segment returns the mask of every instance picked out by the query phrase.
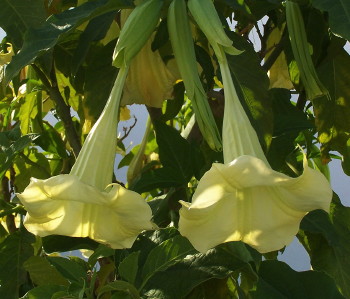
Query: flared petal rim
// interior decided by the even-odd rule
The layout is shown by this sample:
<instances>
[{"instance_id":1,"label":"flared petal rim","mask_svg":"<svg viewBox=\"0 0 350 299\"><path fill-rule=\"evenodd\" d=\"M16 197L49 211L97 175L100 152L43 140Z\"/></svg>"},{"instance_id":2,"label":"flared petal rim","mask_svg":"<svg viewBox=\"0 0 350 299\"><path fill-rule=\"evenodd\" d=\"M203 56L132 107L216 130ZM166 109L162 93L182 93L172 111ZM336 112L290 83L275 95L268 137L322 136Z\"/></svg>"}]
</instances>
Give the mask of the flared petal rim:
<instances>
[{"instance_id":1,"label":"flared petal rim","mask_svg":"<svg viewBox=\"0 0 350 299\"><path fill-rule=\"evenodd\" d=\"M106 244L114 248L130 248L140 232L144 230L152 229L153 227L151 220L152 214L150 207L138 193L128 190L119 185L114 184L105 191L101 191L97 188L86 184L82 182L74 175L59 175L46 180L33 179L26 189L18 196L28 213L25 218L24 223L25 227L31 232L42 237L54 234L75 237L88 237L101 243Z\"/></svg>"},{"instance_id":2,"label":"flared petal rim","mask_svg":"<svg viewBox=\"0 0 350 299\"><path fill-rule=\"evenodd\" d=\"M181 234L188 238L196 249L203 253L219 244L231 241L243 241L262 253L278 250L290 243L298 231L300 222L309 211L317 209L329 210L332 193L331 187L325 177L319 172L308 167L306 159L304 161L304 171L302 175L296 178L292 178L273 170L258 158L250 156L242 156L227 164L213 164L212 168L203 176L193 197L192 204L182 202L183 206L180 211L179 229Z\"/></svg>"}]
</instances>

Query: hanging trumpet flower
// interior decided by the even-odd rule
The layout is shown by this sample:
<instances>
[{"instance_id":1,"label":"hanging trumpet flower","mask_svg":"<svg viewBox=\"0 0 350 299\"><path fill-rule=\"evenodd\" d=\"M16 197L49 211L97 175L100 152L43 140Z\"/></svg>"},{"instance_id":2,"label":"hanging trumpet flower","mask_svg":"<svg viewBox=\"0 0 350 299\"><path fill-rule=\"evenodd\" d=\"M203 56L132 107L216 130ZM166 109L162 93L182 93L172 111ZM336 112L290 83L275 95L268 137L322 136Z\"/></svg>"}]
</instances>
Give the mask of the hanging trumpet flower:
<instances>
[{"instance_id":1,"label":"hanging trumpet flower","mask_svg":"<svg viewBox=\"0 0 350 299\"><path fill-rule=\"evenodd\" d=\"M329 94L327 90L323 85L319 79L310 55L304 23L302 15L298 4L292 1L288 0L286 2L286 17L289 35L293 53L300 73L300 77L305 89L308 99L312 100L317 97L325 95L329 98Z\"/></svg>"},{"instance_id":2,"label":"hanging trumpet flower","mask_svg":"<svg viewBox=\"0 0 350 299\"><path fill-rule=\"evenodd\" d=\"M125 84L121 101L121 105L140 104L144 104L151 107L161 108L164 100L173 99L173 87L177 79L168 67L164 62L158 50L154 51L152 49L152 44L155 34L152 34L138 54L133 58ZM121 22L122 28L132 10L127 9L121 12Z\"/></svg>"},{"instance_id":3,"label":"hanging trumpet flower","mask_svg":"<svg viewBox=\"0 0 350 299\"><path fill-rule=\"evenodd\" d=\"M133 57L142 47L153 31L158 19L162 1L158 0L147 0L137 7L131 15L129 25L124 27L117 45L115 53L115 62L120 68L118 75L104 110L87 137L82 149L70 173L66 175L60 175L44 180L32 179L28 187L18 196L28 212L24 221L25 227L31 232L40 236L45 236L55 234L76 237L87 237L115 248L130 248L141 231L154 228L151 221L152 214L149 206L140 195L112 182L117 134L116 127L118 122L119 106L122 92L130 63ZM145 30L143 22L151 16L150 27Z\"/></svg>"},{"instance_id":4,"label":"hanging trumpet flower","mask_svg":"<svg viewBox=\"0 0 350 299\"><path fill-rule=\"evenodd\" d=\"M302 175L296 178L292 178L271 169L261 147L256 133L239 101L232 79L225 52L228 46L225 40L221 23L211 0L189 0L188 7L195 20L208 39L216 53L220 66L225 93L225 106L223 130L223 142L224 164L214 163L209 171L202 177L194 194L191 203L181 202L183 206L180 211L179 229L182 235L186 236L197 250L204 252L219 244L231 241L243 241L262 253L278 250L290 243L298 231L300 222L309 211L316 209L329 210L332 193L329 183L321 173L308 167L307 161L304 156L304 170Z\"/></svg>"},{"instance_id":5,"label":"hanging trumpet flower","mask_svg":"<svg viewBox=\"0 0 350 299\"><path fill-rule=\"evenodd\" d=\"M168 29L171 42L177 64L186 89L186 93L192 104L197 123L204 138L212 149L217 150L221 150L222 146L221 142L221 138L209 105L206 94L204 90L198 74L196 59L193 42L188 21L186 9L186 5L184 0L173 0L168 11Z\"/></svg>"}]
</instances>

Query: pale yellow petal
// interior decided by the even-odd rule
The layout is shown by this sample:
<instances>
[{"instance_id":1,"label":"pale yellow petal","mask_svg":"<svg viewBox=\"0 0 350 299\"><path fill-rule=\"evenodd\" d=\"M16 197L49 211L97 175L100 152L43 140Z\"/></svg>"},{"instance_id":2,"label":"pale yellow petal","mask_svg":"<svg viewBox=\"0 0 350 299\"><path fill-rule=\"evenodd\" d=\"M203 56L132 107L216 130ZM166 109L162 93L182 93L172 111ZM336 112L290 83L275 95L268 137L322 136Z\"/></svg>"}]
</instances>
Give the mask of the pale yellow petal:
<instances>
[{"instance_id":1,"label":"pale yellow petal","mask_svg":"<svg viewBox=\"0 0 350 299\"><path fill-rule=\"evenodd\" d=\"M292 178L272 170L263 161L251 156L241 156L227 165L216 164L203 176L193 197L192 204L184 203L180 213L179 229L182 235L186 236L197 250L204 252L221 243L232 241L243 241L263 253L280 249L291 242L298 231L300 222L307 212L316 209L323 209L328 211L332 196L332 192L328 182L322 174L310 168L304 163L305 171L299 178Z\"/></svg>"},{"instance_id":2,"label":"pale yellow petal","mask_svg":"<svg viewBox=\"0 0 350 299\"><path fill-rule=\"evenodd\" d=\"M75 176L69 175L59 175L46 180L41 180L33 179L25 191L18 196L28 212L23 223L30 232L40 236L45 236L54 234L75 237L88 237L97 241L108 245L114 248L127 248L131 247L137 236L142 230L152 229L151 216L151 209L140 195L132 191L126 189L119 185L113 185L110 190L101 192L99 189L83 183Z\"/></svg>"},{"instance_id":3,"label":"pale yellow petal","mask_svg":"<svg viewBox=\"0 0 350 299\"><path fill-rule=\"evenodd\" d=\"M129 73L125 83L123 96L122 98L121 105L140 104L144 104L151 107L161 108L164 100L171 99L173 98L173 87L177 78L174 77L163 61L158 51L152 51L151 47L153 38L151 38L146 43L139 53L134 58L131 63Z\"/></svg>"}]
</instances>

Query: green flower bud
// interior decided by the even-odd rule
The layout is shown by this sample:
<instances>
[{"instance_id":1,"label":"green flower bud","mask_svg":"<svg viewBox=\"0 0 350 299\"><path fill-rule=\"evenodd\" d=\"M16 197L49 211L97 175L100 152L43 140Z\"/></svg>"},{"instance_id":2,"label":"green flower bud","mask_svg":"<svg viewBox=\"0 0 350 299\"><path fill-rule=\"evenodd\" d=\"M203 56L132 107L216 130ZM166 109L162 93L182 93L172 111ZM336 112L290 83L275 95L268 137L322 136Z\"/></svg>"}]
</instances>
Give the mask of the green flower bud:
<instances>
[{"instance_id":1,"label":"green flower bud","mask_svg":"<svg viewBox=\"0 0 350 299\"><path fill-rule=\"evenodd\" d=\"M191 100L195 114L196 120L203 136L211 148L215 150L219 150L222 148L220 135L210 108L205 91L199 78L197 67L193 41L187 15L185 0L173 0L168 11L168 30L175 57L180 73L185 85L187 96Z\"/></svg>"},{"instance_id":2,"label":"green flower bud","mask_svg":"<svg viewBox=\"0 0 350 299\"><path fill-rule=\"evenodd\" d=\"M145 0L133 10L127 19L121 31L113 56L113 65L119 68L123 65L129 65L131 60L141 49L149 38L156 27L159 21L161 9L163 5L163 0Z\"/></svg>"},{"instance_id":3,"label":"green flower bud","mask_svg":"<svg viewBox=\"0 0 350 299\"><path fill-rule=\"evenodd\" d=\"M302 15L298 4L291 1L286 1L286 16L289 35L293 53L300 73L301 80L305 88L308 99L312 100L317 97L325 95L329 98L330 97L328 92L319 79L310 55L309 48Z\"/></svg>"}]
</instances>

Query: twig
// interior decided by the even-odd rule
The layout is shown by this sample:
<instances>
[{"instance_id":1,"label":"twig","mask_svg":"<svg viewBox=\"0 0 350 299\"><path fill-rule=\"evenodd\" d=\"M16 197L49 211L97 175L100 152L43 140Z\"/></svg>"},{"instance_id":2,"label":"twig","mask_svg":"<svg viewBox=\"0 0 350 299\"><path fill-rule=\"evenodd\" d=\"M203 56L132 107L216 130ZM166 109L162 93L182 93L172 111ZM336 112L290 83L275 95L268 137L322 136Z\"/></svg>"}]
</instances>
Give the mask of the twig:
<instances>
[{"instance_id":1,"label":"twig","mask_svg":"<svg viewBox=\"0 0 350 299\"><path fill-rule=\"evenodd\" d=\"M55 102L56 106L56 110L58 115L62 121L66 133L67 139L69 143L73 150L75 157L77 157L81 149L81 145L79 137L75 129L73 121L70 112L70 106L66 104L59 90L56 75L54 69L52 70L51 75L51 84L46 76L41 70L41 69L34 64L32 64L33 68L36 72L38 76L43 83L49 94L51 99Z\"/></svg>"},{"instance_id":2,"label":"twig","mask_svg":"<svg viewBox=\"0 0 350 299\"><path fill-rule=\"evenodd\" d=\"M284 46L284 42L281 38L281 41L277 44L275 46L273 51L269 57L266 60L262 67L265 71L268 71L272 66L275 62L283 50Z\"/></svg>"},{"instance_id":3,"label":"twig","mask_svg":"<svg viewBox=\"0 0 350 299\"><path fill-rule=\"evenodd\" d=\"M2 179L1 183L2 185L2 190L3 198L6 203L10 203L11 199L11 194L9 190L9 180L5 175ZM14 233L17 229L15 223L15 219L13 214L8 214L6 218L6 224L7 228L10 233Z\"/></svg>"},{"instance_id":4,"label":"twig","mask_svg":"<svg viewBox=\"0 0 350 299\"><path fill-rule=\"evenodd\" d=\"M129 127L130 128L124 127L123 128L124 134L120 139L119 137L118 142L122 142L124 139L128 137L132 129L136 126L137 120L138 119L134 116L133 115L134 119L134 124Z\"/></svg>"}]
</instances>

